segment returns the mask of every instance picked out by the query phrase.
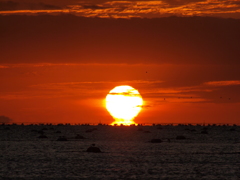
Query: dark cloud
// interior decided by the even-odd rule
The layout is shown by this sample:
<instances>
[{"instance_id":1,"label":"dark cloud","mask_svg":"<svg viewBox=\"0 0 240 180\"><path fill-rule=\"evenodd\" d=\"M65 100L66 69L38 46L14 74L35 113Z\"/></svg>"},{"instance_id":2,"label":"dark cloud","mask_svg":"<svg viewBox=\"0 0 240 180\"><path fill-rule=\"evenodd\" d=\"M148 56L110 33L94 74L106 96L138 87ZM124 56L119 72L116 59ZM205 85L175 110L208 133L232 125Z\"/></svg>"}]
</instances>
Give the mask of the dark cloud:
<instances>
[{"instance_id":1,"label":"dark cloud","mask_svg":"<svg viewBox=\"0 0 240 180\"><path fill-rule=\"evenodd\" d=\"M8 1L4 2L0 2L0 9L1 11L16 10L18 9L19 3L12 1Z\"/></svg>"},{"instance_id":2,"label":"dark cloud","mask_svg":"<svg viewBox=\"0 0 240 180\"><path fill-rule=\"evenodd\" d=\"M173 6L177 6L184 5L191 3L202 2L206 1L204 0L164 0L162 1Z\"/></svg>"},{"instance_id":3,"label":"dark cloud","mask_svg":"<svg viewBox=\"0 0 240 180\"><path fill-rule=\"evenodd\" d=\"M108 7L104 7L99 5L88 4L84 4L86 5L82 5L82 8L87 9L95 9L93 10L98 9L105 9Z\"/></svg>"},{"instance_id":4,"label":"dark cloud","mask_svg":"<svg viewBox=\"0 0 240 180\"><path fill-rule=\"evenodd\" d=\"M44 9L48 9L52 10L57 9L63 9L61 7L49 4L39 3L39 6L43 8Z\"/></svg>"},{"instance_id":5,"label":"dark cloud","mask_svg":"<svg viewBox=\"0 0 240 180\"><path fill-rule=\"evenodd\" d=\"M233 87L229 86L217 87L209 89L209 91L201 91L201 96L210 102L217 103L239 103L240 101L240 97L238 92L240 91L240 85L236 85Z\"/></svg>"},{"instance_id":6,"label":"dark cloud","mask_svg":"<svg viewBox=\"0 0 240 180\"><path fill-rule=\"evenodd\" d=\"M0 123L8 123L13 122L11 121L13 120L8 117L4 116L0 116Z\"/></svg>"},{"instance_id":7,"label":"dark cloud","mask_svg":"<svg viewBox=\"0 0 240 180\"><path fill-rule=\"evenodd\" d=\"M58 15L63 14L73 14L78 16L89 17L112 18L131 18L135 17L148 18L152 18L167 17L175 15L176 16L186 16L184 17L200 16L207 17L205 16L232 18L240 18L240 12L239 14L240 5L238 1L234 0L175 0L171 0L159 1L155 0L149 1L139 1L135 0L123 1L114 1L96 0L82 1L72 0L68 1L40 0L41 1L35 0L25 0L24 2L20 0L16 0L12 1L2 1L1 5L2 11L0 9L0 14L8 15L13 14L39 15L46 14Z\"/></svg>"},{"instance_id":8,"label":"dark cloud","mask_svg":"<svg viewBox=\"0 0 240 180\"><path fill-rule=\"evenodd\" d=\"M193 17L185 18L175 17L151 19L111 19L89 18L78 17L69 15L55 16L0 16L0 23L2 26L0 33L1 58L0 63L122 63L135 64L139 63L152 64L231 64L239 64L240 50L239 52L240 32L240 20L203 17Z\"/></svg>"},{"instance_id":9,"label":"dark cloud","mask_svg":"<svg viewBox=\"0 0 240 180\"><path fill-rule=\"evenodd\" d=\"M58 6L49 4L41 3L43 2L37 3L24 2L8 1L2 1L4 2L0 2L0 11L5 11L22 10L48 10L63 9Z\"/></svg>"},{"instance_id":10,"label":"dark cloud","mask_svg":"<svg viewBox=\"0 0 240 180\"><path fill-rule=\"evenodd\" d=\"M137 94L133 94L132 92L123 92L121 93L109 93L109 95L118 95L131 96L136 96L137 97L141 95Z\"/></svg>"}]
</instances>

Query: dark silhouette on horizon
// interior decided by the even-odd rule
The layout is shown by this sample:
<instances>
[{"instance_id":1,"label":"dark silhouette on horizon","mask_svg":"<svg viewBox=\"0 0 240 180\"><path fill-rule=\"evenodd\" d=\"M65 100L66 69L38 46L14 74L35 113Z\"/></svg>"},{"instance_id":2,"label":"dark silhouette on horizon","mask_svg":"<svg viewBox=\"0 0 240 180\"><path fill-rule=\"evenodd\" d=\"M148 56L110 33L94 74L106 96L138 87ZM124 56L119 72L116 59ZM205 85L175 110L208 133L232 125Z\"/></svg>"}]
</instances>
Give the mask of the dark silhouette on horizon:
<instances>
[{"instance_id":1,"label":"dark silhouette on horizon","mask_svg":"<svg viewBox=\"0 0 240 180\"><path fill-rule=\"evenodd\" d=\"M87 153L88 152L100 153L101 152L100 148L96 147L95 144L93 144L87 149Z\"/></svg>"}]
</instances>

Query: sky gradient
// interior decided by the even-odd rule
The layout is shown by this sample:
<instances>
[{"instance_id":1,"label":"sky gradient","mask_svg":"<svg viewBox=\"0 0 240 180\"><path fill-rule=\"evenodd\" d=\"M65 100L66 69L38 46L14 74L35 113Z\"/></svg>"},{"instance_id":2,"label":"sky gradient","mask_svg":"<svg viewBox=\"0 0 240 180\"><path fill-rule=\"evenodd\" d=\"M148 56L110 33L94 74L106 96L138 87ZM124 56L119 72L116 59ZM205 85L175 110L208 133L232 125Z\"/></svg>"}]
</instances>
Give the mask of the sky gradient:
<instances>
[{"instance_id":1,"label":"sky gradient","mask_svg":"<svg viewBox=\"0 0 240 180\"><path fill-rule=\"evenodd\" d=\"M0 122L33 123L112 123L113 119L105 109L104 100L109 91L118 85L129 85L137 89L143 97L144 102L143 109L135 120L136 123L240 123L240 18L240 2L235 0L227 1L214 0L202 1L195 0L177 1L173 0L165 1L106 1L102 0L82 1L53 1L49 0L29 1L0 1L0 81L1 85L0 94Z\"/></svg>"}]
</instances>

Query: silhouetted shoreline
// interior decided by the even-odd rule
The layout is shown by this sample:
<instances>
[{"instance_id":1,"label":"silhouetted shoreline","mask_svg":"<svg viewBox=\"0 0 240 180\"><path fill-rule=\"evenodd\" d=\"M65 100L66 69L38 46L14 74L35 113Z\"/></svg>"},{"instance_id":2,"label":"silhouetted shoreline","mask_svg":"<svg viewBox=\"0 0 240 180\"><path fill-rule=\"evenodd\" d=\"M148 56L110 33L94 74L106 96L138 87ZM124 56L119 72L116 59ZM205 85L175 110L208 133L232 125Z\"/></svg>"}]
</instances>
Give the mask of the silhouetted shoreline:
<instances>
[{"instance_id":1,"label":"silhouetted shoreline","mask_svg":"<svg viewBox=\"0 0 240 180\"><path fill-rule=\"evenodd\" d=\"M126 125L120 124L122 125L116 125L118 124L113 125L102 123L95 124L93 123L0 123L0 126L12 126L16 125L20 126L127 126L125 127L132 126L161 126L191 126L207 126L209 127L214 126L212 127L219 126L240 126L240 122L239 124L235 123L146 123L136 124Z\"/></svg>"}]
</instances>

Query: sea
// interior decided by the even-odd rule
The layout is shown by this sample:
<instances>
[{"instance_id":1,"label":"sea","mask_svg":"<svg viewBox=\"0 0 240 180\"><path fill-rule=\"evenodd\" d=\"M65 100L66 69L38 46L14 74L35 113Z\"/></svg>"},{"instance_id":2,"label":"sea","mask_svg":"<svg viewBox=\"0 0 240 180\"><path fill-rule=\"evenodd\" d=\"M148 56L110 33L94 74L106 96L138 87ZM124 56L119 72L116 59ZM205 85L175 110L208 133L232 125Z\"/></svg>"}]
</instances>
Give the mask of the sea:
<instances>
[{"instance_id":1,"label":"sea","mask_svg":"<svg viewBox=\"0 0 240 180\"><path fill-rule=\"evenodd\" d=\"M0 179L6 180L51 179L61 180L70 179L76 180L83 179L135 179L139 180L144 179L177 180L240 180L240 126L216 125L179 125L121 126L97 125L65 125L61 124L55 125L46 125L42 124L38 125L6 125L2 124L0 128ZM88 152L88 148L92 146L99 149L102 152Z\"/></svg>"}]
</instances>

